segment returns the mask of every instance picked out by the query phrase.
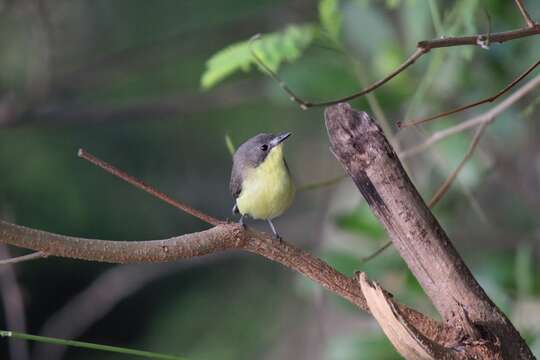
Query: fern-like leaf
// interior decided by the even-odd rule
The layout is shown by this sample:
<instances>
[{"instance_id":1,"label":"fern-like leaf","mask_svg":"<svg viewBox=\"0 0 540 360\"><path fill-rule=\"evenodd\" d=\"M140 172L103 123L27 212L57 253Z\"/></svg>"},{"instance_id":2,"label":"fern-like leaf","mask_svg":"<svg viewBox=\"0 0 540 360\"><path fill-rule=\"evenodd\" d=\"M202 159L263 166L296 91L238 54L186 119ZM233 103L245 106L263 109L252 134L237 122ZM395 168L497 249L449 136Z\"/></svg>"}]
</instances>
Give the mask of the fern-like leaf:
<instances>
[{"instance_id":1,"label":"fern-like leaf","mask_svg":"<svg viewBox=\"0 0 540 360\"><path fill-rule=\"evenodd\" d=\"M282 62L286 61L291 62L295 61L312 42L316 32L316 27L307 23L306 25L294 25L287 28L283 31L266 34L252 44L253 50L268 67L276 72ZM249 41L244 41L230 45L213 55L206 63L206 69L201 78L201 85L203 89L208 89L216 85L232 74L240 70L244 71L248 71L256 62L251 53Z\"/></svg>"}]
</instances>

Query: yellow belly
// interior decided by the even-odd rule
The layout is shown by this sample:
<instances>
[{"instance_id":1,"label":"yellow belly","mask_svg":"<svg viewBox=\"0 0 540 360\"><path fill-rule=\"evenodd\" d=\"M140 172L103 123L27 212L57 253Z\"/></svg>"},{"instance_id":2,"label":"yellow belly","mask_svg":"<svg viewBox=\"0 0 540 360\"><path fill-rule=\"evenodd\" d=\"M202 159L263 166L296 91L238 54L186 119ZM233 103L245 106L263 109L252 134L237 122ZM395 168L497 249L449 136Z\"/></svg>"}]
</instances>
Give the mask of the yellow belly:
<instances>
[{"instance_id":1,"label":"yellow belly","mask_svg":"<svg viewBox=\"0 0 540 360\"><path fill-rule=\"evenodd\" d=\"M240 195L236 200L237 207L242 215L248 215L255 219L272 219L282 214L291 204L294 198L295 192L295 187L283 160L281 146L276 146L271 152L263 163L256 168L247 170L245 174Z\"/></svg>"}]
</instances>

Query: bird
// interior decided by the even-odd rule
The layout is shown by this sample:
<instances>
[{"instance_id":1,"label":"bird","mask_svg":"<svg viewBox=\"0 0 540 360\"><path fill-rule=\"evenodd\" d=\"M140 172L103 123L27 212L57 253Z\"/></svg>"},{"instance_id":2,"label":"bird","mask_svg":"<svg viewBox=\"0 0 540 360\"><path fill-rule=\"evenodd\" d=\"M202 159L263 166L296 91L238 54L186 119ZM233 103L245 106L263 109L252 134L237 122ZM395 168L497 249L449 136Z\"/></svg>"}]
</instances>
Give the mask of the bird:
<instances>
[{"instance_id":1,"label":"bird","mask_svg":"<svg viewBox=\"0 0 540 360\"><path fill-rule=\"evenodd\" d=\"M245 227L244 219L246 215L254 219L267 220L275 239L282 240L272 221L290 207L295 195L296 189L283 154L283 142L291 136L290 132L275 134L261 133L249 139L239 146L233 156L233 162L230 181L230 191L234 199L233 214L240 214L239 224Z\"/></svg>"}]
</instances>

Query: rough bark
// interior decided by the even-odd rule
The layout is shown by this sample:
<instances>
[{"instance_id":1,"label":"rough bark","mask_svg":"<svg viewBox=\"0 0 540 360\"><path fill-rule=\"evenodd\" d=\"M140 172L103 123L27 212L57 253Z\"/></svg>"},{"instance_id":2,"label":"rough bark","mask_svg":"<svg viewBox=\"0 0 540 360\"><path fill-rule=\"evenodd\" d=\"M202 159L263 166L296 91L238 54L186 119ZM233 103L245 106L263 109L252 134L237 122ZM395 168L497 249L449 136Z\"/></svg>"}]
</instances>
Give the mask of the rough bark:
<instances>
[{"instance_id":1,"label":"rough bark","mask_svg":"<svg viewBox=\"0 0 540 360\"><path fill-rule=\"evenodd\" d=\"M397 156L378 125L364 112L355 111L345 102L326 109L325 118L332 150L353 180L375 214L384 226L395 246L447 324L454 328L460 329L463 335L462 344L480 342L491 345L491 351L501 355L505 359L530 359L534 357L527 345L507 318L492 302L477 282L440 225L424 202L404 170Z\"/></svg>"}]
</instances>

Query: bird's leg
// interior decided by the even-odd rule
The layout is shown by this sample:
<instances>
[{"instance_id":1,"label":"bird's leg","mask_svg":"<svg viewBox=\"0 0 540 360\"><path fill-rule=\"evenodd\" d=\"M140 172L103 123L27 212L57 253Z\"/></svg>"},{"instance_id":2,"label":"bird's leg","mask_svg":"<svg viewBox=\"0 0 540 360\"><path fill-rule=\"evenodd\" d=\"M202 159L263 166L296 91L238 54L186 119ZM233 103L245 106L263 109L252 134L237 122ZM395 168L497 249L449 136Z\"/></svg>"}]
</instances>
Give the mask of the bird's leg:
<instances>
[{"instance_id":1,"label":"bird's leg","mask_svg":"<svg viewBox=\"0 0 540 360\"><path fill-rule=\"evenodd\" d=\"M281 237L276 230L275 226L274 225L270 219L267 219L267 221L269 225L270 226L273 233L274 238L278 240L279 240L283 239Z\"/></svg>"},{"instance_id":2,"label":"bird's leg","mask_svg":"<svg viewBox=\"0 0 540 360\"><path fill-rule=\"evenodd\" d=\"M247 227L244 222L244 216L246 215L241 215L240 218L239 223L245 230Z\"/></svg>"},{"instance_id":3,"label":"bird's leg","mask_svg":"<svg viewBox=\"0 0 540 360\"><path fill-rule=\"evenodd\" d=\"M241 214L238 224L239 223L245 230L247 227L244 222L244 215ZM238 208L236 202L232 209L232 213L235 214L240 214L240 212Z\"/></svg>"}]
</instances>

